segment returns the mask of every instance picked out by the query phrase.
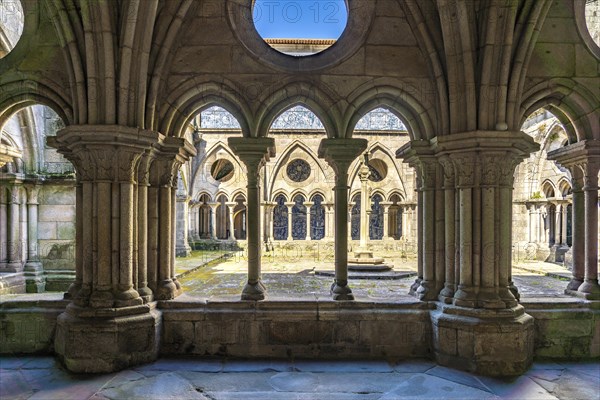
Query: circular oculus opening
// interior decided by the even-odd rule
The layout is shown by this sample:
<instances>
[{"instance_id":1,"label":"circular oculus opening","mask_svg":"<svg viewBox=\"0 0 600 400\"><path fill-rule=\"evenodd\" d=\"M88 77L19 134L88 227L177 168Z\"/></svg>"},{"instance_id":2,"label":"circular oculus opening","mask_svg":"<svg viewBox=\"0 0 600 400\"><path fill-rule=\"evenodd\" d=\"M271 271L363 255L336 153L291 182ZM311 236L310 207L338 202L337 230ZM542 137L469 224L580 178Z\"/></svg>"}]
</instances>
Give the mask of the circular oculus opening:
<instances>
[{"instance_id":1,"label":"circular oculus opening","mask_svg":"<svg viewBox=\"0 0 600 400\"><path fill-rule=\"evenodd\" d=\"M369 160L369 168L370 172L369 179L374 182L381 182L387 175L388 169L386 164L383 160L377 159Z\"/></svg>"},{"instance_id":2,"label":"circular oculus opening","mask_svg":"<svg viewBox=\"0 0 600 400\"><path fill-rule=\"evenodd\" d=\"M232 163L228 160L224 159L218 159L212 164L211 169L211 175L216 181L221 182L227 182L233 177L234 173L234 167Z\"/></svg>"},{"instance_id":3,"label":"circular oculus opening","mask_svg":"<svg viewBox=\"0 0 600 400\"><path fill-rule=\"evenodd\" d=\"M24 14L21 2L20 0L2 0L0 3L0 59L6 56L16 45L22 35L24 24Z\"/></svg>"},{"instance_id":4,"label":"circular oculus opening","mask_svg":"<svg viewBox=\"0 0 600 400\"><path fill-rule=\"evenodd\" d=\"M252 18L257 32L269 46L281 53L296 57L303 57L317 54L329 48L342 36L348 21L348 8L345 0L284 1L260 0L254 0L252 7Z\"/></svg>"},{"instance_id":5,"label":"circular oculus opening","mask_svg":"<svg viewBox=\"0 0 600 400\"><path fill-rule=\"evenodd\" d=\"M306 181L310 175L311 171L311 166L304 160L300 159L296 159L287 164L286 172L289 178L293 181L298 183Z\"/></svg>"}]
</instances>

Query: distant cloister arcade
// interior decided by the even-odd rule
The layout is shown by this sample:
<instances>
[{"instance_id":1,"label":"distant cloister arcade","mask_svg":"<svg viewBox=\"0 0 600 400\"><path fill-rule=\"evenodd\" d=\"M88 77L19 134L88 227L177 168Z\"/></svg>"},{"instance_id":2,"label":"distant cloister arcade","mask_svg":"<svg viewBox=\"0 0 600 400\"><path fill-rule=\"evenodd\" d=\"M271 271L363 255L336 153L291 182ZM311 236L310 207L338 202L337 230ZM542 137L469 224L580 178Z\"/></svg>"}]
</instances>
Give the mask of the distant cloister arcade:
<instances>
[{"instance_id":1,"label":"distant cloister arcade","mask_svg":"<svg viewBox=\"0 0 600 400\"><path fill-rule=\"evenodd\" d=\"M270 134L275 140L278 154L267 163L261 172L261 219L262 237L265 242L279 241L334 240L334 172L328 164L317 155L320 142L326 135L323 124L315 114L303 106L294 106L279 115L271 125ZM227 137L239 135L240 125L234 117L221 107L210 107L194 120L198 156L191 163L192 169L185 170L193 179L188 190L190 202L189 241L208 239L244 240L245 236L245 214L236 213L236 209L242 210L243 204L232 206L246 185L243 164L233 153L227 144ZM365 137L369 143L366 150L370 156L370 161L373 210L370 214L370 240L401 240L416 242L416 200L414 196L414 170L394 157L393 150L409 141L405 126L394 114L383 108L375 108L357 122L354 137ZM357 176L360 157L349 167L351 192L355 197L360 191L360 183ZM354 227L353 210L349 206L348 224ZM236 226L234 235L229 234L232 217ZM360 240L351 227L349 239Z\"/></svg>"}]
</instances>

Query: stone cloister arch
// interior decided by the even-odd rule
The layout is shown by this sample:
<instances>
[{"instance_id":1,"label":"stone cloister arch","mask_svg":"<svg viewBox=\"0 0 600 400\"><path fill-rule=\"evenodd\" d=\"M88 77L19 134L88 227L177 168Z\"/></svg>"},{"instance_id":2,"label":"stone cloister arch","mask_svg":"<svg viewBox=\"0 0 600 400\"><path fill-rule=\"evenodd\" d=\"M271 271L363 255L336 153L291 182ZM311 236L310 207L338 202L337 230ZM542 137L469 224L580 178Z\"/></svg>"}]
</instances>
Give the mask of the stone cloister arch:
<instances>
[{"instance_id":1,"label":"stone cloister arch","mask_svg":"<svg viewBox=\"0 0 600 400\"><path fill-rule=\"evenodd\" d=\"M548 152L548 160L552 160L567 170L570 176L572 191L572 208L565 207L565 216L570 210L572 220L571 229L572 233L571 237L572 267L573 276L565 292L587 298L593 298L600 295L600 287L598 283L598 206L598 174L600 170L600 120L598 116L600 106L594 94L586 88L569 79L562 78L549 81L535 86L526 92L522 115L533 110L537 107L547 107L554 113L563 126L568 136L568 144L552 151Z\"/></svg>"},{"instance_id":2,"label":"stone cloister arch","mask_svg":"<svg viewBox=\"0 0 600 400\"><path fill-rule=\"evenodd\" d=\"M55 352L71 371L105 372L156 359L161 354L226 352L230 355L293 355L303 351L323 357L345 354L369 357L431 355L440 363L486 374L523 374L533 357L556 340L537 341L534 332L547 332L539 321L549 309L522 302L511 280L511 251L514 168L539 146L519 129L527 116L540 107L550 107L564 126L569 144L548 154L571 172L573 235L573 278L567 287L597 334L595 304L600 293L597 281L597 179L600 130L597 58L578 35L575 10L570 2L524 0L519 2L407 1L349 0L349 33L323 54L298 60L275 54L249 27L249 2L234 0L207 3L196 1L144 1L22 0L26 20L23 36L11 54L0 61L0 126L16 108L35 102L51 106L67 125L49 141L76 169L76 228L75 281L66 294L70 304L53 315L43 350ZM302 103L322 120L324 128L316 154L328 164L333 192L330 210L335 228L335 277L330 294L337 303L323 301L288 304L276 302L223 304L185 299L174 271L175 262L178 177L182 167L190 169L199 136L189 125L206 106L221 105L237 118L241 129L226 141L227 148L240 160L246 187L248 271L242 299L255 302L266 298L259 265L264 239L261 234L261 172L275 155L276 137L268 129L282 111ZM347 271L349 180L351 168L369 144L353 130L360 117L377 106L391 109L407 126L409 141L391 151L416 170L401 194L414 198L418 275L411 289L415 301L389 304L354 302ZM583 346L593 356L599 355L591 340Z\"/></svg>"},{"instance_id":3,"label":"stone cloister arch","mask_svg":"<svg viewBox=\"0 0 600 400\"><path fill-rule=\"evenodd\" d=\"M3 116L4 122L0 127L0 273L0 286L7 292L42 292L46 290L66 290L75 273L72 263L75 250L75 215L74 172L73 165L45 145L46 138L55 135L64 125L64 120L50 108L42 105L33 105L29 100L8 108Z\"/></svg>"}]
</instances>

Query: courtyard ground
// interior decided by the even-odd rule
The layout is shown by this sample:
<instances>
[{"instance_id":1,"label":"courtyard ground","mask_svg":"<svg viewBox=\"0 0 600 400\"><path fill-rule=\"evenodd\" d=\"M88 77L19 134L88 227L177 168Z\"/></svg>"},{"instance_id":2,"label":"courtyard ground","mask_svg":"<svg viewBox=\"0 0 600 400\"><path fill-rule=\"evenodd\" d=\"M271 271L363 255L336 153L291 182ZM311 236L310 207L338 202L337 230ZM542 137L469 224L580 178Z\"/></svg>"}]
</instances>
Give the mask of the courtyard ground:
<instances>
[{"instance_id":1,"label":"courtyard ground","mask_svg":"<svg viewBox=\"0 0 600 400\"><path fill-rule=\"evenodd\" d=\"M316 271L333 271L333 256L330 249L313 249L307 252L292 247L291 249L265 253L262 259L263 282L267 288L269 298L274 299L280 298L315 299L329 298L329 291L333 278L329 276L319 276ZM195 251L190 257L177 259L177 273L186 293L191 296L214 300L238 300L246 281L247 261L243 251L237 252L216 251L208 252ZM513 279L523 298L534 297L551 297L562 296L570 275L570 271L561 265L537 261L520 261L513 265ZM394 265L394 271L414 274L404 279L353 279L350 274L350 285L357 301L393 301L407 297L410 286L414 281L417 268L416 258L399 257L392 253L379 255L385 257L387 263Z\"/></svg>"}]
</instances>

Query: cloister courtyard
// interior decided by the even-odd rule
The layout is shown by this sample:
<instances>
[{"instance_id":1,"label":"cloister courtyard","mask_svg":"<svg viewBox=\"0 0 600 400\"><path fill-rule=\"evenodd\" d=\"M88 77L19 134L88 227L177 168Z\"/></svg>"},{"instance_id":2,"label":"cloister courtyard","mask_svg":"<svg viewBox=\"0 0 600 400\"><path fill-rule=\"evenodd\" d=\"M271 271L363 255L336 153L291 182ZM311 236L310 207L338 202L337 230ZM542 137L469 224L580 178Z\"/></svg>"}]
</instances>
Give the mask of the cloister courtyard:
<instances>
[{"instance_id":1,"label":"cloister courtyard","mask_svg":"<svg viewBox=\"0 0 600 400\"><path fill-rule=\"evenodd\" d=\"M330 299L329 293L333 271L333 254L330 246L314 246L309 252L293 244L286 247L279 247L270 252L264 253L262 258L263 278L271 300L299 299L324 301ZM236 302L245 283L247 271L247 253L243 251L215 250L213 251L192 251L190 256L177 259L176 270L185 295L213 301L229 300ZM357 301L378 302L411 301L415 298L408 293L417 273L417 259L409 255L399 257L397 251L382 254L388 263L394 266L392 271L384 273L360 272L350 273L350 284ZM571 272L561 264L530 260L517 260L513 266L513 278L520 291L522 299L541 298L568 298L564 293L564 285L570 278Z\"/></svg>"}]
</instances>

